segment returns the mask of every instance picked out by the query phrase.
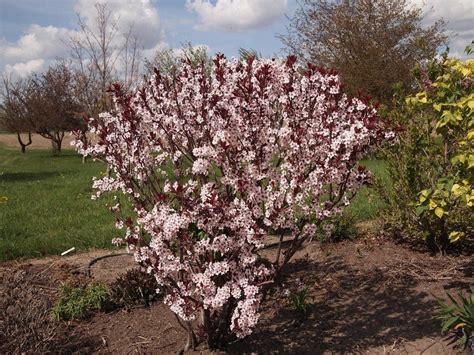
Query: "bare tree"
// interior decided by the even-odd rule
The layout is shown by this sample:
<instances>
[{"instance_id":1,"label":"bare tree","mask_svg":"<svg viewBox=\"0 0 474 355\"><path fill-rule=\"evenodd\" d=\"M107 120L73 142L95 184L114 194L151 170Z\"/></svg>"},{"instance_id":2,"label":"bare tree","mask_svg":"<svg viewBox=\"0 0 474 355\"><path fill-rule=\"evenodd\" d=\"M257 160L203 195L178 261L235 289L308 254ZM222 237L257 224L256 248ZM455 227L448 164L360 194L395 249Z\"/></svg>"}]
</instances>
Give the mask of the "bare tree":
<instances>
[{"instance_id":1,"label":"bare tree","mask_svg":"<svg viewBox=\"0 0 474 355\"><path fill-rule=\"evenodd\" d=\"M22 103L30 83L28 79L21 79L14 81L12 76L4 73L2 76L2 81L1 92L2 102L0 105L0 128L17 135L17 139L20 145L22 153L26 153L26 147L32 144L32 128L28 119L26 107ZM22 134L26 134L27 136L26 141Z\"/></svg>"},{"instance_id":2,"label":"bare tree","mask_svg":"<svg viewBox=\"0 0 474 355\"><path fill-rule=\"evenodd\" d=\"M287 34L279 35L287 50L295 53L309 61L338 70L349 90L353 92L361 91L378 99L387 100L392 96L394 84L400 83L410 90L413 83L410 73L416 63L434 56L438 48L446 43L447 37L444 31L445 24L441 19L426 28L421 25L423 18L421 9L411 4L410 0L301 0L300 7L290 20Z\"/></svg>"},{"instance_id":3,"label":"bare tree","mask_svg":"<svg viewBox=\"0 0 474 355\"><path fill-rule=\"evenodd\" d=\"M130 26L128 31L124 35L124 42L121 55L120 57L123 69L122 80L121 80L125 86L126 89L130 89L135 86L137 82L139 77L139 73L141 57L141 50L139 44L138 38L133 30L133 26Z\"/></svg>"},{"instance_id":4,"label":"bare tree","mask_svg":"<svg viewBox=\"0 0 474 355\"><path fill-rule=\"evenodd\" d=\"M69 44L71 51L72 60L76 73L76 95L83 107L82 117L93 117L100 120L99 113L110 110L112 106L111 99L107 92L110 85L119 81L127 91L132 88L138 83L141 57L141 48L139 40L131 24L125 32L121 32L120 18L115 16L107 3L95 3L95 17L91 22L78 15L78 24L79 30L77 35L70 38ZM86 128L84 126L74 131L77 139L81 140L88 145L91 137L87 135Z\"/></svg>"},{"instance_id":5,"label":"bare tree","mask_svg":"<svg viewBox=\"0 0 474 355\"><path fill-rule=\"evenodd\" d=\"M85 19L78 15L79 33L75 36L70 38L70 45L72 57L78 72L82 78L83 92L83 99L87 101L88 114L95 116L99 112L110 109L111 103L106 91L113 82L120 82L128 89L134 86L139 76L139 66L141 55L141 50L138 39L133 30L133 25L124 33L120 33L119 18L113 14L107 3L95 3L96 15L92 23L88 23Z\"/></svg>"}]
</instances>

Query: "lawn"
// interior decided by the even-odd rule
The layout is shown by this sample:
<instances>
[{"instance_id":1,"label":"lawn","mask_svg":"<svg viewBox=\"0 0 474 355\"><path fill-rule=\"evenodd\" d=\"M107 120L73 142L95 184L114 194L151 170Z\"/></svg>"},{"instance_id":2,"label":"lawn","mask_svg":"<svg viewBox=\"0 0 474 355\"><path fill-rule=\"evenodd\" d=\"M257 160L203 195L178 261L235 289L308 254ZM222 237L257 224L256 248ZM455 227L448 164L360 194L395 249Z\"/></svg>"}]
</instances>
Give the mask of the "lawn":
<instances>
[{"instance_id":1,"label":"lawn","mask_svg":"<svg viewBox=\"0 0 474 355\"><path fill-rule=\"evenodd\" d=\"M17 150L0 147L0 260L5 260L20 257L35 257L51 254L58 254L72 247L82 251L94 247L101 248L112 247L110 241L116 234L113 217L103 205L111 200L103 199L96 201L91 200L91 177L100 175L104 168L104 164L90 161L83 165L80 158L73 150L65 150L61 156L52 156L49 150L31 150L23 155Z\"/></svg>"},{"instance_id":2,"label":"lawn","mask_svg":"<svg viewBox=\"0 0 474 355\"><path fill-rule=\"evenodd\" d=\"M106 169L103 163L89 161L83 165L80 158L73 150L64 150L61 156L52 156L50 150L31 150L23 155L17 150L0 147L0 261L21 257L36 257L51 254L58 254L72 247L82 251L92 248L111 248L111 239L117 235L113 216L105 207L106 203L111 203L110 198L102 198L96 201L91 200L91 180L93 176L99 176ZM354 200L349 209L356 222L375 218L383 205L371 188L364 188ZM387 178L383 162L379 161L364 161L361 163L383 179Z\"/></svg>"},{"instance_id":3,"label":"lawn","mask_svg":"<svg viewBox=\"0 0 474 355\"><path fill-rule=\"evenodd\" d=\"M349 206L348 210L352 215L356 223L357 222L365 221L377 218L384 206L384 202L380 198L374 188L368 187L363 187L358 193ZM370 171L371 171L377 180L384 184L390 184L390 179L386 167L385 162L381 160L364 160L359 163L365 167Z\"/></svg>"}]
</instances>

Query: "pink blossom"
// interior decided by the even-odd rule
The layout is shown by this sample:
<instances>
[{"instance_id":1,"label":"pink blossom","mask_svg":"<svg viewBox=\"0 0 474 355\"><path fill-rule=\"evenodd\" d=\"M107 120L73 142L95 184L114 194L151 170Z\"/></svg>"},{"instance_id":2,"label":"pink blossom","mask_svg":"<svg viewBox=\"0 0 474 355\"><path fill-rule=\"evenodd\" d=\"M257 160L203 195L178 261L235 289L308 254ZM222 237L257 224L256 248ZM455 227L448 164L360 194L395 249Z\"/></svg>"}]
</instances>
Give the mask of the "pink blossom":
<instances>
[{"instance_id":1,"label":"pink blossom","mask_svg":"<svg viewBox=\"0 0 474 355\"><path fill-rule=\"evenodd\" d=\"M342 206L348 203L358 188L368 180L368 173L356 163L370 147L385 138L375 109L365 100L349 97L342 92L339 78L335 73L310 65L299 67L294 56L285 60L253 59L243 62L217 55L210 75L206 74L205 67L184 62L180 70L167 77L158 72L133 94L124 92L119 84L113 87L115 110L89 122L90 130L98 136L96 144L86 145L78 141L75 146L84 155L103 156L113 172L111 176L93 180L97 196L104 192L120 192L128 196L137 217L127 220L125 241L135 249L137 261L147 266L167 292L165 302L182 320L205 319L201 326L209 340L214 336L213 330L226 318L227 330L241 337L248 335L258 322L262 292L298 248L311 238L323 221L340 212ZM289 246L280 260L262 264L257 252L265 246L266 236L275 231L292 233Z\"/></svg>"}]
</instances>

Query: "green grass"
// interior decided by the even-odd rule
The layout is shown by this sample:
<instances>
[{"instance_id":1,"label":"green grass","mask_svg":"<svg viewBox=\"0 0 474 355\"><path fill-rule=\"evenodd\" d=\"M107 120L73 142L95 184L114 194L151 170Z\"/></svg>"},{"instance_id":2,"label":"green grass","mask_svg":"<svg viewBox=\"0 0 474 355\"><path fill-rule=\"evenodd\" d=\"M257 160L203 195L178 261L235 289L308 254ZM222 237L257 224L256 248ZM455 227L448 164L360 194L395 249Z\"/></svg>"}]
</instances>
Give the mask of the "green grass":
<instances>
[{"instance_id":1,"label":"green grass","mask_svg":"<svg viewBox=\"0 0 474 355\"><path fill-rule=\"evenodd\" d=\"M380 198L374 188L370 187L363 187L352 201L350 206L348 207L348 211L354 218L355 222L370 220L378 217L379 213L385 207L384 203ZM390 178L384 161L380 160L364 160L359 163L364 166L375 175L376 178L386 184L390 184Z\"/></svg>"},{"instance_id":2,"label":"green grass","mask_svg":"<svg viewBox=\"0 0 474 355\"><path fill-rule=\"evenodd\" d=\"M30 150L25 155L16 150L0 147L0 261L21 257L37 257L52 254L58 254L72 247L82 251L91 248L112 248L111 239L118 234L114 226L114 218L104 205L113 201L106 197L93 202L90 197L92 193L92 176L100 176L105 169L104 163L89 161L83 165L80 158L73 150L64 150L61 156L53 156L49 150ZM348 209L356 222L376 218L383 205L372 188L363 188L354 199ZM381 180L388 182L389 178L383 161L370 160L361 162Z\"/></svg>"},{"instance_id":3,"label":"green grass","mask_svg":"<svg viewBox=\"0 0 474 355\"><path fill-rule=\"evenodd\" d=\"M92 186L91 178L105 170L105 164L89 161L83 165L80 158L73 150L66 150L58 157L53 156L49 150L31 150L22 155L18 150L12 150L0 147L0 261L21 257L36 257L51 254L58 254L72 247L82 251L94 247L103 248L112 247L111 239L118 234L115 228L113 215L105 207L105 203L111 203L110 199L106 198L95 201L91 200Z\"/></svg>"}]
</instances>

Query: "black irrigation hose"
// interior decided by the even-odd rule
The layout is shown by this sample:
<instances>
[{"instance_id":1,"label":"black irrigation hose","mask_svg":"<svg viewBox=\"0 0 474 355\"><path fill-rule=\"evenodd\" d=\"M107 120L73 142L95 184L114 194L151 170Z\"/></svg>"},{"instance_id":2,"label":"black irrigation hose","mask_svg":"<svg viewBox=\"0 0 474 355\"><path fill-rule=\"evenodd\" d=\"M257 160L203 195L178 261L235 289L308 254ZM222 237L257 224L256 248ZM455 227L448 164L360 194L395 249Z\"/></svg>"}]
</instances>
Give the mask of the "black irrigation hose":
<instances>
[{"instance_id":1,"label":"black irrigation hose","mask_svg":"<svg viewBox=\"0 0 474 355\"><path fill-rule=\"evenodd\" d=\"M88 277L91 277L91 269L92 265L101 260L112 257L130 255L131 257L134 253L116 253L118 254L113 254L105 255L92 259L89 263L87 267L87 273L86 273ZM283 241L279 242L276 242L266 245L262 248L262 250L269 249L276 247L280 245L282 246L288 244L293 241L292 240L293 239Z\"/></svg>"},{"instance_id":2,"label":"black irrigation hose","mask_svg":"<svg viewBox=\"0 0 474 355\"><path fill-rule=\"evenodd\" d=\"M101 260L104 259L112 257L128 255L132 256L134 254L132 253L120 253L116 254L110 254L102 256L92 259L89 263L87 267L87 276L90 277L91 277L91 269L92 265Z\"/></svg>"}]
</instances>

